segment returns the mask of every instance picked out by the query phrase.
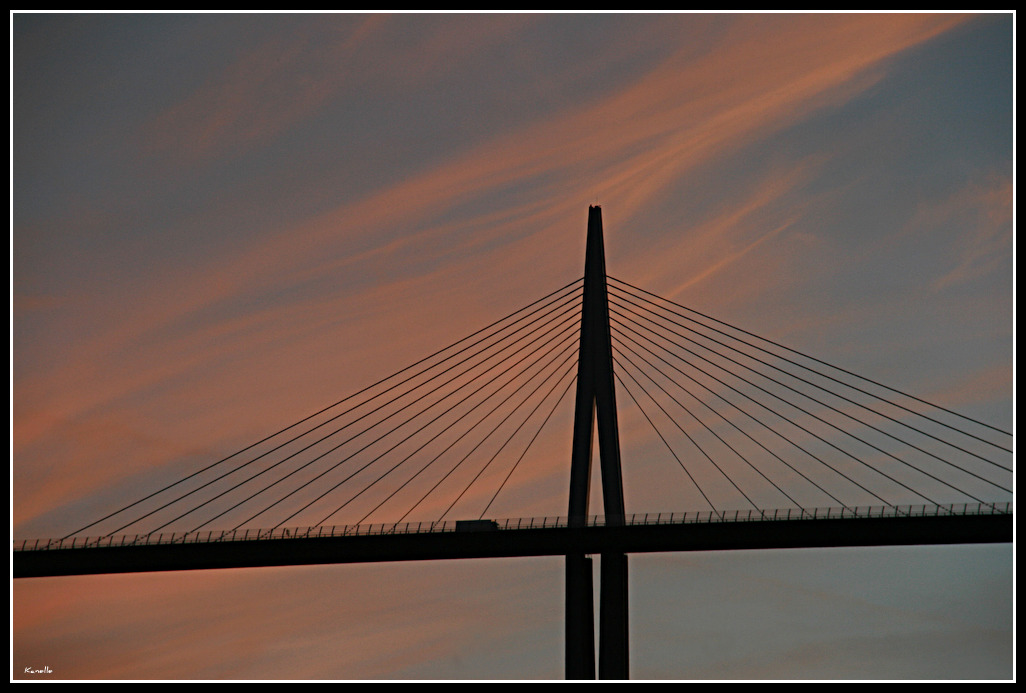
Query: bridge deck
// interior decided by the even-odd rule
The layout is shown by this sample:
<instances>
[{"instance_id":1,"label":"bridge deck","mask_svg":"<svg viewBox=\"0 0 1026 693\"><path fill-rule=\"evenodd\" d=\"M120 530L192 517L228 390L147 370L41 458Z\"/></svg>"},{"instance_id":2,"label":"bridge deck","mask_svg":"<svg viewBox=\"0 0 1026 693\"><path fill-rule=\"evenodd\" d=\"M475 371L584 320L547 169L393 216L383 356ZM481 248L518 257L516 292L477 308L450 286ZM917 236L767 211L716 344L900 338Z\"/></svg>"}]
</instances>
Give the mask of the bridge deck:
<instances>
[{"instance_id":1,"label":"bridge deck","mask_svg":"<svg viewBox=\"0 0 1026 693\"><path fill-rule=\"evenodd\" d=\"M373 562L586 554L786 548L987 543L1012 542L1013 513L994 509L982 514L892 514L871 516L791 517L768 514L738 518L709 516L706 521L649 522L636 519L632 525L608 526L598 523L578 528L557 522L547 526L472 524L455 529L456 523L447 523L442 531L359 533L325 536L270 533L255 538L188 541L181 543L94 544L72 548L43 548L23 542L14 552L14 574L15 578L201 569Z\"/></svg>"}]
</instances>

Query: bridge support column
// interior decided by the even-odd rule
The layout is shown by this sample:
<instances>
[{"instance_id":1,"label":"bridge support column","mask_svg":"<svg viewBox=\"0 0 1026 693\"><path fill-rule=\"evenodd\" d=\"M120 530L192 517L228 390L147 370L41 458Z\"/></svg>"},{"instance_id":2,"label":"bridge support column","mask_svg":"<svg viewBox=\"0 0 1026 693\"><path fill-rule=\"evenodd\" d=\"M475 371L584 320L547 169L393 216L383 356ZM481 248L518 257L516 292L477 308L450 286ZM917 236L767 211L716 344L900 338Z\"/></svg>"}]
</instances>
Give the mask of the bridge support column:
<instances>
[{"instance_id":1,"label":"bridge support column","mask_svg":"<svg viewBox=\"0 0 1026 693\"><path fill-rule=\"evenodd\" d=\"M602 553L600 573L601 584L600 607L600 640L599 679L623 680L628 678L628 636L627 555L622 553Z\"/></svg>"},{"instance_id":2,"label":"bridge support column","mask_svg":"<svg viewBox=\"0 0 1026 693\"><path fill-rule=\"evenodd\" d=\"M595 679L595 649L594 628L592 559L582 554L566 556L566 678L572 680Z\"/></svg>"},{"instance_id":3,"label":"bridge support column","mask_svg":"<svg viewBox=\"0 0 1026 693\"><path fill-rule=\"evenodd\" d=\"M569 519L572 526L584 526L588 520L593 435L597 424L604 514L606 525L623 525L625 517L616 409L601 212L600 207L590 207L588 225L570 486ZM603 678L628 679L627 596L627 562L625 553L601 554L599 675ZM567 555L566 633L566 676L573 679L590 679L595 677L593 583L590 559L582 555Z\"/></svg>"}]
</instances>

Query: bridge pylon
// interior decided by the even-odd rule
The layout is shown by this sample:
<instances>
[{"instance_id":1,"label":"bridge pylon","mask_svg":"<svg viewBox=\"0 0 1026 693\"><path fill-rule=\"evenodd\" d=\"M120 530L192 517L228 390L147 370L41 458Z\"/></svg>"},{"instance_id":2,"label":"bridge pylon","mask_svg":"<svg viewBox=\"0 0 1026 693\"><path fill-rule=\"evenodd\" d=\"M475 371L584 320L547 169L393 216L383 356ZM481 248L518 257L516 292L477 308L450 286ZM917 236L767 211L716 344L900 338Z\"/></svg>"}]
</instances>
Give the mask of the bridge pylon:
<instances>
[{"instance_id":1,"label":"bridge pylon","mask_svg":"<svg viewBox=\"0 0 1026 693\"><path fill-rule=\"evenodd\" d=\"M571 525L584 526L588 518L593 436L597 427L604 516L607 525L623 525L625 513L614 383L601 208L593 205L589 208L584 283L568 514ZM623 552L602 552L600 569L599 677L603 679L628 679L627 557ZM595 679L593 583L591 558L584 554L568 554L566 558L566 678L571 679Z\"/></svg>"}]
</instances>

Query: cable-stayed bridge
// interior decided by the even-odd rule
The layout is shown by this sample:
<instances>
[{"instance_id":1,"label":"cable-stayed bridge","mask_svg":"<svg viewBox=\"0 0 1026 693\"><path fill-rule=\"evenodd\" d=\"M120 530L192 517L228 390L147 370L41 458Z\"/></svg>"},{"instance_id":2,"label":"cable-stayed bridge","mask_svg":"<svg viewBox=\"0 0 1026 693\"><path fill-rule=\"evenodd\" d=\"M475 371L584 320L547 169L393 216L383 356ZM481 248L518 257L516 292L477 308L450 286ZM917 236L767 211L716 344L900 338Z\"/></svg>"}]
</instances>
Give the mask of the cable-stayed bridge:
<instances>
[{"instance_id":1,"label":"cable-stayed bridge","mask_svg":"<svg viewBox=\"0 0 1026 693\"><path fill-rule=\"evenodd\" d=\"M655 296L605 273L600 210L591 209L585 276L448 347L256 443L57 538L15 541L15 577L228 567L559 554L567 557L567 676L595 677L595 647L591 555L601 554L599 674L606 678L627 678L627 553L655 551L995 542L1012 539L1012 440L1008 433L925 402ZM530 506L530 482L541 474L570 479L568 513L558 517L533 517L509 511ZM563 453L552 454L550 438L565 439L572 389L575 393L570 474ZM590 512L591 484L602 486L602 514ZM596 428L600 455L597 469L590 468Z\"/></svg>"}]
</instances>

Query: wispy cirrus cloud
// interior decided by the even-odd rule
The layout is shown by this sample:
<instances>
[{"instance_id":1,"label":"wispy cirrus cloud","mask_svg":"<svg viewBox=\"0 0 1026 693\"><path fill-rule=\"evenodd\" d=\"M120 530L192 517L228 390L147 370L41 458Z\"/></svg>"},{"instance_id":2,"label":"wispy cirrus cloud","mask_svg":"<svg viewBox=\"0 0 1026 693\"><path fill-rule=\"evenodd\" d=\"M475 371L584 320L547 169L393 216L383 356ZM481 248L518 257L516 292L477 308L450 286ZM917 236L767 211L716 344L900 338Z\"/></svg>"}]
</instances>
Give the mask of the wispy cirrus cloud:
<instances>
[{"instance_id":1,"label":"wispy cirrus cloud","mask_svg":"<svg viewBox=\"0 0 1026 693\"><path fill-rule=\"evenodd\" d=\"M475 273L476 266L537 266L536 257L548 258L547 274L565 277L577 272L579 239L561 232L586 197L600 198L622 224L665 195L669 186L715 158L804 119L813 111L850 100L876 82L883 61L962 22L958 16L912 16L887 19L869 16L816 22L814 33L801 22L782 22L767 18L738 18L721 41L696 58L687 51L666 57L639 80L580 107L564 110L484 143L403 181L308 219L301 219L227 257L191 258L187 283L175 271L156 274L139 293L113 299L123 305L106 313L115 319L79 344L66 369L20 381L15 440L18 451L98 408L126 406L209 363L237 357L257 344L294 351L297 345L281 331L301 328L297 315L319 324L318 313L348 312L351 329L368 336L388 334L390 324L418 325L432 335L445 335L449 325L424 323L422 305L446 299L450 287L478 285L487 292L487 279ZM225 155L232 146L255 146L310 118L341 90L347 74L333 62L341 55L357 55L387 31L387 18L362 18L312 64L310 37L279 37L260 44L155 121L153 145L194 157ZM663 253L645 260L640 274L653 278L669 273L689 278L670 292L709 280L751 249L760 247L767 267L776 261L765 241L789 227L785 219L766 229L761 218L745 219L789 198L813 173L799 161L790 172L775 175L678 239L650 239ZM460 43L459 32L442 33L414 43L408 54L385 61L379 75L391 75L423 52L425 65L447 63L483 50L487 42ZM509 207L512 198L486 213L463 212L477 200L526 186L537 199L527 208ZM732 285L733 296L757 294L768 275L748 274L751 286ZM524 22L487 23L488 34L516 35ZM350 298L324 300L318 287L338 284L340 278ZM490 302L482 302L480 315L462 314L464 325L486 323ZM666 264L680 245L687 245L691 265ZM228 303L240 306L244 314L215 318ZM328 335L301 350L313 356L331 339ZM537 283L521 274L524 286Z\"/></svg>"},{"instance_id":2,"label":"wispy cirrus cloud","mask_svg":"<svg viewBox=\"0 0 1026 693\"><path fill-rule=\"evenodd\" d=\"M662 294L855 359L872 351L894 371L955 403L996 400L1011 380L1001 363L975 369L954 385L921 365L948 347L940 314L956 309L978 317L989 348L996 344L992 281L1007 256L1011 189L1007 176L981 177L924 197L867 240L864 213L886 206L865 192L869 183L891 186L896 178L881 132L909 139L906 110L936 113L929 91L894 98L920 60L944 55L981 21L956 14L840 16L478 17L295 18L264 33L223 23L217 63L205 61L209 36L189 33L188 63L199 67L129 121L114 107L107 127L134 137L85 138L89 145L38 154L47 162L108 143L117 155L109 169L69 166L62 182L80 183L15 228L17 254L14 444L16 534L54 533L83 523L378 378L580 275L587 204L604 207L611 272ZM16 661L41 661L59 650L60 675L103 678L417 676L478 675L501 646L482 645L483 618L519 633L516 663L553 656L548 675L559 676L559 632L558 579L501 568L463 583L448 569L427 580L403 582L391 572L288 572L169 579L137 577L16 584ZM489 512L496 517L564 513L569 413L560 411ZM621 401L624 446L641 446L624 476L647 494L658 463L682 475L629 403ZM931 231L943 237L929 263L907 250ZM958 164L936 141L935 159L910 161L910 168ZM488 491L474 486L457 510L487 501ZM472 609L456 613L448 600L453 583ZM533 608L531 597L551 584L554 598ZM74 133L100 117L92 113L59 133ZM963 292L961 300L927 304L924 298ZM360 595L340 604L310 594ZM430 497L424 507L441 514L447 500ZM159 60L136 46L143 68ZM525 613L492 612L507 601ZM952 231L965 218L974 221L967 233ZM18 206L39 197L19 191Z\"/></svg>"}]
</instances>

